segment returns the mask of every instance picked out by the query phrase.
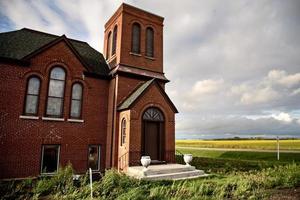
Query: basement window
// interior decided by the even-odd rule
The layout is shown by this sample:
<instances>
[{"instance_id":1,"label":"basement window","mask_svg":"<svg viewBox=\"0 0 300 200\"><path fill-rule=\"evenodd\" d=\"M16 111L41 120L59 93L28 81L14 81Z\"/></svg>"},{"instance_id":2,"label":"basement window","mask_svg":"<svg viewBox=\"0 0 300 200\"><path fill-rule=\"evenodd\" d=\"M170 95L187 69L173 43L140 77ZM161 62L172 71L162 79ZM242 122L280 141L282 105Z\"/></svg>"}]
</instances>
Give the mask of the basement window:
<instances>
[{"instance_id":1,"label":"basement window","mask_svg":"<svg viewBox=\"0 0 300 200\"><path fill-rule=\"evenodd\" d=\"M50 174L54 173L58 170L59 160L60 145L43 145L42 148L42 156L41 173L44 174Z\"/></svg>"},{"instance_id":2,"label":"basement window","mask_svg":"<svg viewBox=\"0 0 300 200\"><path fill-rule=\"evenodd\" d=\"M89 145L88 152L88 168L90 168L94 171L96 171L100 170L100 145Z\"/></svg>"}]
</instances>

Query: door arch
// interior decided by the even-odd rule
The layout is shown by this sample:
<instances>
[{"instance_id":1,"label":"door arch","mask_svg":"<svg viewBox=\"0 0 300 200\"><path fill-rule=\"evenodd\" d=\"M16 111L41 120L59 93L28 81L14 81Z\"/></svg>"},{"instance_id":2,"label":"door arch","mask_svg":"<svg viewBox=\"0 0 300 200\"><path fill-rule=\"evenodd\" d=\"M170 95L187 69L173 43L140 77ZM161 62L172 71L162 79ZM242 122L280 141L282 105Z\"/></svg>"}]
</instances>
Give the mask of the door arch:
<instances>
[{"instance_id":1,"label":"door arch","mask_svg":"<svg viewBox=\"0 0 300 200\"><path fill-rule=\"evenodd\" d=\"M158 108L154 107L150 107L143 113L142 122L143 126L142 133L142 155L146 155L151 157L151 160L155 160L162 161L164 158L164 125L165 119L163 114Z\"/></svg>"}]
</instances>

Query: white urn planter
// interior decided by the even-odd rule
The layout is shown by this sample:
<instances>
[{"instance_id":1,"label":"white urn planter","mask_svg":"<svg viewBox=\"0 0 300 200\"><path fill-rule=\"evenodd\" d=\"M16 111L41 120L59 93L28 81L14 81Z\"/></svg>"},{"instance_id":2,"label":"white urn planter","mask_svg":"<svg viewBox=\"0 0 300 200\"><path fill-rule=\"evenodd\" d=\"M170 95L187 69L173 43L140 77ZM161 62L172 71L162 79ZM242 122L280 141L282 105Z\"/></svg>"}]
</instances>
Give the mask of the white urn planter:
<instances>
[{"instance_id":1,"label":"white urn planter","mask_svg":"<svg viewBox=\"0 0 300 200\"><path fill-rule=\"evenodd\" d=\"M141 159L141 163L144 168L143 171L146 171L151 162L151 160L150 156L142 156Z\"/></svg>"},{"instance_id":2,"label":"white urn planter","mask_svg":"<svg viewBox=\"0 0 300 200\"><path fill-rule=\"evenodd\" d=\"M184 154L184 161L188 167L189 165L190 167L190 164L193 158L192 154Z\"/></svg>"}]
</instances>

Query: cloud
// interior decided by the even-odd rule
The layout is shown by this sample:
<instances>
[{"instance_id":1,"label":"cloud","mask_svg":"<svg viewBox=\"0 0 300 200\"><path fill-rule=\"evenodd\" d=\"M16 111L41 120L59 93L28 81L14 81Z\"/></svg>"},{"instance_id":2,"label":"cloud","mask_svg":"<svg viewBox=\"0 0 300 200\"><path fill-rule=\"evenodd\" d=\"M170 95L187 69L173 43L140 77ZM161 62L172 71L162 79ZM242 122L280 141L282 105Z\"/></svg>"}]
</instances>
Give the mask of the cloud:
<instances>
[{"instance_id":1,"label":"cloud","mask_svg":"<svg viewBox=\"0 0 300 200\"><path fill-rule=\"evenodd\" d=\"M300 113L300 36L300 1L296 0L284 1L265 0L267 1L251 0L239 1L225 0L221 2L217 0L187 0L183 2L179 0L159 0L145 1L127 0L125 2L165 17L164 34L164 68L166 76L172 81L166 85L167 92L181 113L177 114L178 134L190 134L197 135L197 131L203 135L215 135L221 137L230 134L240 133L245 135L256 132L266 135L275 133L279 134L300 133L299 118L296 113ZM104 24L115 11L122 1L96 0L71 0L67 1L59 0L48 1L36 0L10 0L0 2L0 31L7 31L27 27L60 35L65 34L69 37L85 41L101 52L103 48L103 40ZM244 116L267 116L267 118L248 119Z\"/></svg>"},{"instance_id":2,"label":"cloud","mask_svg":"<svg viewBox=\"0 0 300 200\"><path fill-rule=\"evenodd\" d=\"M196 82L192 89L192 95L201 95L212 94L221 90L224 82L222 79L217 80L207 79L208 80L204 80L198 81Z\"/></svg>"},{"instance_id":3,"label":"cloud","mask_svg":"<svg viewBox=\"0 0 300 200\"><path fill-rule=\"evenodd\" d=\"M268 76L269 80L275 83L288 87L292 87L296 85L300 85L300 73L293 74L291 75L287 75L286 71L282 70L273 70L269 72Z\"/></svg>"},{"instance_id":4,"label":"cloud","mask_svg":"<svg viewBox=\"0 0 300 200\"><path fill-rule=\"evenodd\" d=\"M287 113L282 112L277 115L273 114L275 115L272 115L272 116L274 119L288 123L292 122L293 120L291 116Z\"/></svg>"}]
</instances>

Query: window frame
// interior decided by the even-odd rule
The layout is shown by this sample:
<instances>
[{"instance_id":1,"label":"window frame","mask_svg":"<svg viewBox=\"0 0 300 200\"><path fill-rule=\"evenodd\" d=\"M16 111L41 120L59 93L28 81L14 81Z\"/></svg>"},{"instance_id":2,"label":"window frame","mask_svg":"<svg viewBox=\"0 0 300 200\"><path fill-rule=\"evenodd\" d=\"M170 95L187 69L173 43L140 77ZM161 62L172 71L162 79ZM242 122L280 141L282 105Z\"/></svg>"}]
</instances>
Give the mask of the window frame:
<instances>
[{"instance_id":1,"label":"window frame","mask_svg":"<svg viewBox=\"0 0 300 200\"><path fill-rule=\"evenodd\" d=\"M155 33L153 28L149 26L149 27L146 28L145 35L146 36L145 39L146 37L145 42L145 56L150 58L154 58L154 43L155 39L154 38L155 34L153 33ZM151 30L152 32L152 41L151 45L152 51L152 55L149 55L147 49L148 51L148 30Z\"/></svg>"},{"instance_id":2,"label":"window frame","mask_svg":"<svg viewBox=\"0 0 300 200\"><path fill-rule=\"evenodd\" d=\"M27 78L26 82L26 86L24 98L23 105L23 112L22 112L24 116L38 116L39 110L40 99L40 95L42 83L42 81L40 77L36 75L31 75ZM36 113L26 113L27 97L28 95L35 96L37 96ZM28 94L29 88L29 83L30 79L32 79L33 78L37 78L39 81L39 86L38 95Z\"/></svg>"},{"instance_id":3,"label":"window frame","mask_svg":"<svg viewBox=\"0 0 300 200\"><path fill-rule=\"evenodd\" d=\"M83 102L83 101L84 85L80 82L76 81L78 82L74 82L71 87L70 103L69 115L69 119L82 119ZM82 90L80 102L80 116L78 117L73 117L71 116L72 110L72 102L73 100L78 101L80 100L76 99L73 99L73 88L75 84L79 84L80 85Z\"/></svg>"},{"instance_id":4,"label":"window frame","mask_svg":"<svg viewBox=\"0 0 300 200\"><path fill-rule=\"evenodd\" d=\"M40 167L40 174L43 175L51 175L56 174L56 171L57 172L59 168L60 158L61 145L59 144L42 144L41 148L41 152ZM47 172L43 172L43 166L44 156L44 152L45 146L51 146L59 148L57 150L57 166L55 172Z\"/></svg>"},{"instance_id":5,"label":"window frame","mask_svg":"<svg viewBox=\"0 0 300 200\"><path fill-rule=\"evenodd\" d=\"M111 40L112 36L111 38L112 33L110 30L107 37L106 52L106 60L108 60L111 56L111 42L112 38Z\"/></svg>"},{"instance_id":6,"label":"window frame","mask_svg":"<svg viewBox=\"0 0 300 200\"><path fill-rule=\"evenodd\" d=\"M142 33L141 29L142 30L141 26L138 22L134 22L132 25L131 30L131 53L138 54L138 55L141 54L141 31ZM139 33L138 44L138 49L137 53L135 50L134 52L134 28L135 24L139 29Z\"/></svg>"},{"instance_id":7,"label":"window frame","mask_svg":"<svg viewBox=\"0 0 300 200\"><path fill-rule=\"evenodd\" d=\"M101 145L99 144L90 144L88 145L87 154L87 169L88 171L90 167L89 166L89 148L95 146L97 147L98 151L98 160L97 167L96 171L95 169L92 169L93 172L96 172L101 170L101 159L100 161L101 157Z\"/></svg>"},{"instance_id":8,"label":"window frame","mask_svg":"<svg viewBox=\"0 0 300 200\"><path fill-rule=\"evenodd\" d=\"M121 124L121 137L120 142L121 140L121 146L124 146L126 143L126 139L127 133L126 135L127 125L127 121L125 117L123 119L122 117Z\"/></svg>"},{"instance_id":9,"label":"window frame","mask_svg":"<svg viewBox=\"0 0 300 200\"><path fill-rule=\"evenodd\" d=\"M67 71L63 66L58 64L59 65L55 65L49 70L48 77L48 84L46 98L45 111L45 115L46 117L55 118L63 118L64 116L64 109L65 95L67 80ZM62 80L56 79L52 79L51 77L51 73L54 68L61 68L65 73L64 85L63 90L63 96L60 98L61 97L57 97L49 96L50 84L51 80L59 81L63 81ZM51 115L47 114L48 103L49 101L49 97L53 98L57 98L62 99L62 104L61 111L60 115Z\"/></svg>"},{"instance_id":10,"label":"window frame","mask_svg":"<svg viewBox=\"0 0 300 200\"><path fill-rule=\"evenodd\" d=\"M111 52L111 56L114 56L116 54L117 42L117 37L118 27L116 24L113 30L112 39Z\"/></svg>"}]
</instances>

